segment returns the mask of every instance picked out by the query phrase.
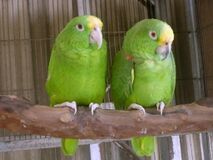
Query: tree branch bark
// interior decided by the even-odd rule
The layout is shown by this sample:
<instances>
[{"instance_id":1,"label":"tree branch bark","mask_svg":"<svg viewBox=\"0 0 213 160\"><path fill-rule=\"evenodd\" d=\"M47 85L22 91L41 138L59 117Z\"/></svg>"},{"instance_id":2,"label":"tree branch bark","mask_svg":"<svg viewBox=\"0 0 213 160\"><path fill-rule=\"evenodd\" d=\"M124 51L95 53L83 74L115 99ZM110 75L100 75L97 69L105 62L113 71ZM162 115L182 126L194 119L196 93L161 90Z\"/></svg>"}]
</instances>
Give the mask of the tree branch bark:
<instances>
[{"instance_id":1,"label":"tree branch bark","mask_svg":"<svg viewBox=\"0 0 213 160\"><path fill-rule=\"evenodd\" d=\"M104 110L100 109L96 110L93 117L88 107L80 107L76 115L67 107L57 108L51 108L47 106L37 105L32 105L29 101L13 96L0 96L0 128L4 128L14 132L29 133L34 134L45 135L64 138L69 137L81 139L122 139L129 138L134 136L147 135L163 136L167 135L182 134L193 132L209 131L213 130L213 98L206 98L190 104L184 104L166 108L162 117L157 113L155 108L151 109L146 109L147 113L144 115L139 111L136 110L130 111Z\"/></svg>"}]
</instances>

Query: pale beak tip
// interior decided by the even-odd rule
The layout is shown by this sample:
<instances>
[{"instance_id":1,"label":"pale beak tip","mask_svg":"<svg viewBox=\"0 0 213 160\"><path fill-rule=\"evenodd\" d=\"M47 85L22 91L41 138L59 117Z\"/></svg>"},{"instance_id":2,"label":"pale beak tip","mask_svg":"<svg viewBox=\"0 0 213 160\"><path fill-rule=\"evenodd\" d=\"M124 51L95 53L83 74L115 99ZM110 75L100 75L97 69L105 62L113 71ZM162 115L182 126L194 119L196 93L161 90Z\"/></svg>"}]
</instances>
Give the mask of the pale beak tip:
<instances>
[{"instance_id":1,"label":"pale beak tip","mask_svg":"<svg viewBox=\"0 0 213 160\"><path fill-rule=\"evenodd\" d=\"M171 51L171 44L167 44L169 45L163 45L156 48L156 53L160 55L161 59L161 60L165 60L167 58Z\"/></svg>"},{"instance_id":2,"label":"pale beak tip","mask_svg":"<svg viewBox=\"0 0 213 160\"><path fill-rule=\"evenodd\" d=\"M102 45L102 42L96 44L98 44L98 49L100 49Z\"/></svg>"}]
</instances>

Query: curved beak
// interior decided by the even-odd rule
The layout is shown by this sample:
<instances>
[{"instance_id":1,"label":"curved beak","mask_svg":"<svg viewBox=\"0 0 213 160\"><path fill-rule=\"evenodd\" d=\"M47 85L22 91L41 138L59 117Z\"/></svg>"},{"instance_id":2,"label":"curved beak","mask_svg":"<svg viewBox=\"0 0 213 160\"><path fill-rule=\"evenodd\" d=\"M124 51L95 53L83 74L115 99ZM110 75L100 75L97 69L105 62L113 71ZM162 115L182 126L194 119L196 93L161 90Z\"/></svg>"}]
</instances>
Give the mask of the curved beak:
<instances>
[{"instance_id":1,"label":"curved beak","mask_svg":"<svg viewBox=\"0 0 213 160\"><path fill-rule=\"evenodd\" d=\"M168 56L171 51L171 45L173 44L169 43L164 43L166 44L161 45L156 48L156 53L160 56L161 60L165 60Z\"/></svg>"},{"instance_id":2,"label":"curved beak","mask_svg":"<svg viewBox=\"0 0 213 160\"><path fill-rule=\"evenodd\" d=\"M98 49L101 48L103 39L102 33L100 27L96 27L98 26L94 27L94 28L91 32L89 37L90 39L90 43L94 44L95 42L98 46Z\"/></svg>"},{"instance_id":3,"label":"curved beak","mask_svg":"<svg viewBox=\"0 0 213 160\"><path fill-rule=\"evenodd\" d=\"M172 43L174 39L174 34L172 28L167 24L165 24L161 31L161 33L159 37L158 43L159 45L156 49L156 53L159 55L161 60L165 60L167 58L171 51L172 45Z\"/></svg>"}]
</instances>

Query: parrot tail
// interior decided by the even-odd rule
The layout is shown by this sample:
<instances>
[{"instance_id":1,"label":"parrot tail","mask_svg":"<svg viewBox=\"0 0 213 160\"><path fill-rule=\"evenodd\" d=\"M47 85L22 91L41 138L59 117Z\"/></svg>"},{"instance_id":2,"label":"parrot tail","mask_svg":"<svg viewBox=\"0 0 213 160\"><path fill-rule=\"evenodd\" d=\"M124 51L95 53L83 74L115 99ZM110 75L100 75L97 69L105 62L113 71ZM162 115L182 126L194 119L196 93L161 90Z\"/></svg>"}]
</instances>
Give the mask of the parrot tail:
<instances>
[{"instance_id":1,"label":"parrot tail","mask_svg":"<svg viewBox=\"0 0 213 160\"><path fill-rule=\"evenodd\" d=\"M61 142L61 148L65 156L73 156L75 154L78 147L78 139L62 139Z\"/></svg>"},{"instance_id":2,"label":"parrot tail","mask_svg":"<svg viewBox=\"0 0 213 160\"><path fill-rule=\"evenodd\" d=\"M141 137L133 137L131 140L132 147L137 156L141 157L144 156L150 156L154 153L156 141L156 138L151 136L145 136Z\"/></svg>"}]
</instances>

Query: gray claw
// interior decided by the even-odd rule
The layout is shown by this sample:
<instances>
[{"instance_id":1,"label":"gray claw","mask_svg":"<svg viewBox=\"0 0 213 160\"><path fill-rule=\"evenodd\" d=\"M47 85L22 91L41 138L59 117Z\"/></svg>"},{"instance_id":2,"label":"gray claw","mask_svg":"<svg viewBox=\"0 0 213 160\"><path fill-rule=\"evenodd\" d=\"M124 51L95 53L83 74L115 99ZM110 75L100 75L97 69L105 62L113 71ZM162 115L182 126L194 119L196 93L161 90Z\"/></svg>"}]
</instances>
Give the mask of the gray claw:
<instances>
[{"instance_id":1,"label":"gray claw","mask_svg":"<svg viewBox=\"0 0 213 160\"><path fill-rule=\"evenodd\" d=\"M55 107L59 107L66 106L73 109L74 111L74 116L77 112L77 105L75 101L71 101L73 102L66 102L59 104L53 106Z\"/></svg>"},{"instance_id":2,"label":"gray claw","mask_svg":"<svg viewBox=\"0 0 213 160\"><path fill-rule=\"evenodd\" d=\"M144 115L146 113L145 109L140 105L135 103L131 103L133 104L129 105L128 109L135 109L141 111Z\"/></svg>"},{"instance_id":3,"label":"gray claw","mask_svg":"<svg viewBox=\"0 0 213 160\"><path fill-rule=\"evenodd\" d=\"M162 102L160 102L156 104L157 110L158 111L159 111L162 116L164 108L165 107L165 103L161 101Z\"/></svg>"},{"instance_id":4,"label":"gray claw","mask_svg":"<svg viewBox=\"0 0 213 160\"><path fill-rule=\"evenodd\" d=\"M97 108L101 108L99 104L95 103L91 103L90 102L89 107L91 110L91 114L94 115L94 112Z\"/></svg>"}]
</instances>

